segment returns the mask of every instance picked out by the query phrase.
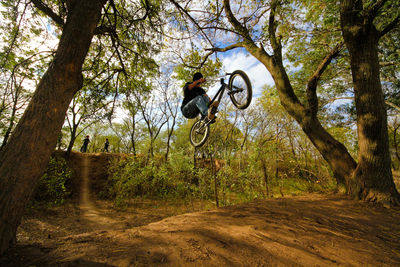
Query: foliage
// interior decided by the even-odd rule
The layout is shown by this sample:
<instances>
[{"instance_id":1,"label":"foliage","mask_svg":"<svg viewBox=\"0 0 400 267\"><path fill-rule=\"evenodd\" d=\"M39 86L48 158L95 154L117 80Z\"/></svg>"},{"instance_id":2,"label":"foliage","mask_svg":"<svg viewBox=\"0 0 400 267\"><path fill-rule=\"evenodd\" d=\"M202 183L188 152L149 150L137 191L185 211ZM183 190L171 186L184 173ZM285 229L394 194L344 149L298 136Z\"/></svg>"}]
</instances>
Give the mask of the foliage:
<instances>
[{"instance_id":1,"label":"foliage","mask_svg":"<svg viewBox=\"0 0 400 267\"><path fill-rule=\"evenodd\" d=\"M41 70L48 61L48 53L39 51L30 45L30 42L40 42L43 36L43 32L36 26L37 19L34 15L30 17L23 12L27 4L19 9L15 5L12 1L2 1L1 6L1 16L0 29L3 34L0 37L0 141L2 138L2 144L0 144L0 151L7 141L18 122L32 94L32 85L38 82L42 73L37 69ZM31 19L31 23L28 23L27 19Z\"/></svg>"},{"instance_id":2,"label":"foliage","mask_svg":"<svg viewBox=\"0 0 400 267\"><path fill-rule=\"evenodd\" d=\"M335 189L334 181L329 175L325 169L321 169L317 165L313 166L314 171L307 171L307 169L301 169L295 163L280 170L279 176L276 176L276 165L268 165L268 174L267 184L270 191L266 192L266 181L258 160L257 156L245 160L240 168L239 160L232 160L216 173L209 165L202 165L200 160L200 165L194 168L192 159L179 153L173 153L169 161L164 162L161 158L147 164L144 157L130 157L112 162L109 171L109 178L106 191L101 192L100 196L104 198L113 199L116 207L125 207L130 200L137 197L165 199L190 199L215 200L215 178L217 183L218 196L222 205L228 205L256 199L283 195L295 195L310 192L328 192Z\"/></svg>"},{"instance_id":3,"label":"foliage","mask_svg":"<svg viewBox=\"0 0 400 267\"><path fill-rule=\"evenodd\" d=\"M145 158L141 157L133 157L112 162L109 171L109 184L107 196L113 198L117 206L123 206L128 199L138 196L146 197L169 198L184 198L195 193L195 189L192 183L193 170L189 161L184 158L175 158L169 163L160 163L152 162L146 165Z\"/></svg>"},{"instance_id":4,"label":"foliage","mask_svg":"<svg viewBox=\"0 0 400 267\"><path fill-rule=\"evenodd\" d=\"M66 199L70 196L71 192L69 188L70 181L72 173L67 164L64 158L60 157L52 157L47 167L45 174L40 178L34 194L34 201L41 203L47 203L51 205L59 205L64 203Z\"/></svg>"},{"instance_id":5,"label":"foliage","mask_svg":"<svg viewBox=\"0 0 400 267\"><path fill-rule=\"evenodd\" d=\"M176 73L174 78L181 82L181 87L187 82L191 82L194 73L198 71L201 72L206 79L211 79L217 76L222 66L222 63L218 57L215 61L208 59L202 65L203 55L198 51L201 49L194 49L187 52L189 53L187 55L183 60L183 63L175 67L175 73ZM197 66L202 66L199 68L195 67Z\"/></svg>"}]
</instances>

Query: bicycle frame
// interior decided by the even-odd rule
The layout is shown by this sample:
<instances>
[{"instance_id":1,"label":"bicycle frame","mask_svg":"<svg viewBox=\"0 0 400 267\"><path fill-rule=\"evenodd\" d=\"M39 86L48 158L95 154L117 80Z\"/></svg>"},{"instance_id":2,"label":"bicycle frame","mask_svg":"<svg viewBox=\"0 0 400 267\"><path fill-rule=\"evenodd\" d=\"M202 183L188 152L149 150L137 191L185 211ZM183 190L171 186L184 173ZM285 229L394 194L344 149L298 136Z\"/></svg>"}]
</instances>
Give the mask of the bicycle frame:
<instances>
[{"instance_id":1,"label":"bicycle frame","mask_svg":"<svg viewBox=\"0 0 400 267\"><path fill-rule=\"evenodd\" d=\"M227 86L228 85L224 82L224 78L220 78L221 86L215 95L212 99L209 105L211 105L217 98L218 96L218 102L221 103L221 100L223 96L225 90ZM226 76L230 75L230 73L227 73Z\"/></svg>"},{"instance_id":2,"label":"bicycle frame","mask_svg":"<svg viewBox=\"0 0 400 267\"><path fill-rule=\"evenodd\" d=\"M212 99L209 105L211 105L217 98L218 96L218 102L221 103L221 100L224 94L225 90L227 86L228 85L224 82L224 78L220 78L221 86L219 90L218 90L216 94ZM230 90L230 92L228 92L229 95L235 93L243 91L243 90L244 89L235 87L235 88L239 90ZM233 74L231 73L226 73L225 77L226 76L229 76Z\"/></svg>"},{"instance_id":3,"label":"bicycle frame","mask_svg":"<svg viewBox=\"0 0 400 267\"><path fill-rule=\"evenodd\" d=\"M220 78L221 86L215 95L210 102L209 107L218 97L218 102L221 103L221 100L224 94L225 90L227 86L228 85L224 82L224 78ZM211 123L211 121L207 121L206 123L202 125L202 127L197 130L200 130L202 129ZM231 75L228 72L226 76Z\"/></svg>"}]
</instances>

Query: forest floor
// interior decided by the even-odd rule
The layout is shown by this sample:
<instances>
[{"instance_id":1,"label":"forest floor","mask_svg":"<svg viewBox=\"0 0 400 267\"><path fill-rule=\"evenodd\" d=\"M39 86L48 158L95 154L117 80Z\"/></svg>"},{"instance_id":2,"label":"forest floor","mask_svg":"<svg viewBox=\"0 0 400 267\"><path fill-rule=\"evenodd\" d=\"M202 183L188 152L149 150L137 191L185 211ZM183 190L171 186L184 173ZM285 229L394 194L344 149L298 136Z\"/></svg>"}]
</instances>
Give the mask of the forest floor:
<instances>
[{"instance_id":1,"label":"forest floor","mask_svg":"<svg viewBox=\"0 0 400 267\"><path fill-rule=\"evenodd\" d=\"M80 203L70 203L62 207L36 211L25 216L18 231L18 244L0 260L0 266L209 266L400 266L400 210L386 208L371 204L346 199L340 196L311 194L304 196L264 200L206 211L175 215L199 209L199 207L176 206L155 202L133 203L131 207L121 211L114 210L110 202L94 201L85 206Z\"/></svg>"},{"instance_id":2,"label":"forest floor","mask_svg":"<svg viewBox=\"0 0 400 267\"><path fill-rule=\"evenodd\" d=\"M400 208L387 208L374 204L351 200L339 195L329 195L309 194L302 196L269 199L254 201L250 203L208 210L199 203L184 204L156 201L133 201L125 210L116 210L110 202L91 198L87 177L81 183L80 199L68 203L60 207L41 209L32 209L23 219L17 233L18 244L0 259L0 266L197 266L400 266Z\"/></svg>"}]
</instances>

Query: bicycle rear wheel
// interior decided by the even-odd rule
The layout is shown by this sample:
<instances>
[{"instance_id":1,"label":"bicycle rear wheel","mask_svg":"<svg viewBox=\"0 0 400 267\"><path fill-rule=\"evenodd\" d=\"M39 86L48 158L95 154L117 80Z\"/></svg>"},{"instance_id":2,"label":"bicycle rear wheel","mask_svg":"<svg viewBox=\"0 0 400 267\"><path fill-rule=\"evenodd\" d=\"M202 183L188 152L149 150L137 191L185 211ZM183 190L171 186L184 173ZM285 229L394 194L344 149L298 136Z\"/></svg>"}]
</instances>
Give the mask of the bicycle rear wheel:
<instances>
[{"instance_id":1,"label":"bicycle rear wheel","mask_svg":"<svg viewBox=\"0 0 400 267\"><path fill-rule=\"evenodd\" d=\"M231 75L229 79L228 86L228 93L230 97L232 102L236 107L240 109L244 109L246 108L250 105L252 97L252 89L250 81L246 73L240 70L235 70Z\"/></svg>"},{"instance_id":2,"label":"bicycle rear wheel","mask_svg":"<svg viewBox=\"0 0 400 267\"><path fill-rule=\"evenodd\" d=\"M200 120L199 120L195 122L191 128L190 133L190 140L191 144L195 147L199 147L203 145L207 140L209 135L210 129L209 125L204 122L206 121Z\"/></svg>"}]
</instances>

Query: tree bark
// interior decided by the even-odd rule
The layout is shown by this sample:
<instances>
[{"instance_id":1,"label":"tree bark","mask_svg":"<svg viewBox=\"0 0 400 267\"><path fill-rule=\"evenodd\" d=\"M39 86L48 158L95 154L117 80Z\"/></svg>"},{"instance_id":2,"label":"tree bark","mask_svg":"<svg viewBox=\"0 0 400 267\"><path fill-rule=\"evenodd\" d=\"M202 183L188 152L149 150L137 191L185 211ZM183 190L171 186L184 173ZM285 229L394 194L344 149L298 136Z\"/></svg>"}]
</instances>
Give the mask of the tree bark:
<instances>
[{"instance_id":1,"label":"tree bark","mask_svg":"<svg viewBox=\"0 0 400 267\"><path fill-rule=\"evenodd\" d=\"M68 106L74 95L82 86L82 66L88 51L93 35L101 14L101 10L106 0L86 0L84 1L75 1L69 12L67 20L63 30L55 57L40 82L26 110L9 141L0 154L0 254L4 253L16 240L16 232L26 205L30 198L37 182L44 171L56 144L58 135L62 127Z\"/></svg>"},{"instance_id":2,"label":"tree bark","mask_svg":"<svg viewBox=\"0 0 400 267\"><path fill-rule=\"evenodd\" d=\"M393 136L393 145L395 150L395 154L400 164L400 156L397 140L397 131L400 127L400 123L399 125L395 125L394 127Z\"/></svg>"},{"instance_id":3,"label":"tree bark","mask_svg":"<svg viewBox=\"0 0 400 267\"><path fill-rule=\"evenodd\" d=\"M363 5L362 1L347 0L341 0L341 24L342 32L346 45L349 50L356 108L358 141L359 146L357 167L354 173L354 178L349 186L349 193L354 196L366 200L384 202L394 204L400 204L400 197L394 183L391 168L391 160L389 150L389 142L387 124L387 115L382 87L381 88L378 52L378 44L381 34L375 27L373 23L374 16L373 9L373 4L367 9L363 9Z\"/></svg>"},{"instance_id":4,"label":"tree bark","mask_svg":"<svg viewBox=\"0 0 400 267\"><path fill-rule=\"evenodd\" d=\"M3 141L1 147L0 146L0 151L3 150L3 149L7 143L8 140L12 131L14 124L16 113L16 104L14 104L12 111L12 112L8 128L7 128L6 132L3 137Z\"/></svg>"},{"instance_id":5,"label":"tree bark","mask_svg":"<svg viewBox=\"0 0 400 267\"><path fill-rule=\"evenodd\" d=\"M266 161L263 157L261 160L261 163L263 171L263 175L265 184L266 194L269 199L270 196L270 192L268 182L268 173L266 163Z\"/></svg>"},{"instance_id":6,"label":"tree bark","mask_svg":"<svg viewBox=\"0 0 400 267\"><path fill-rule=\"evenodd\" d=\"M70 141L67 148L66 155L69 156L71 152L75 142L76 138L76 134L77 126L74 124L73 123L72 129L70 133L71 134Z\"/></svg>"}]
</instances>

